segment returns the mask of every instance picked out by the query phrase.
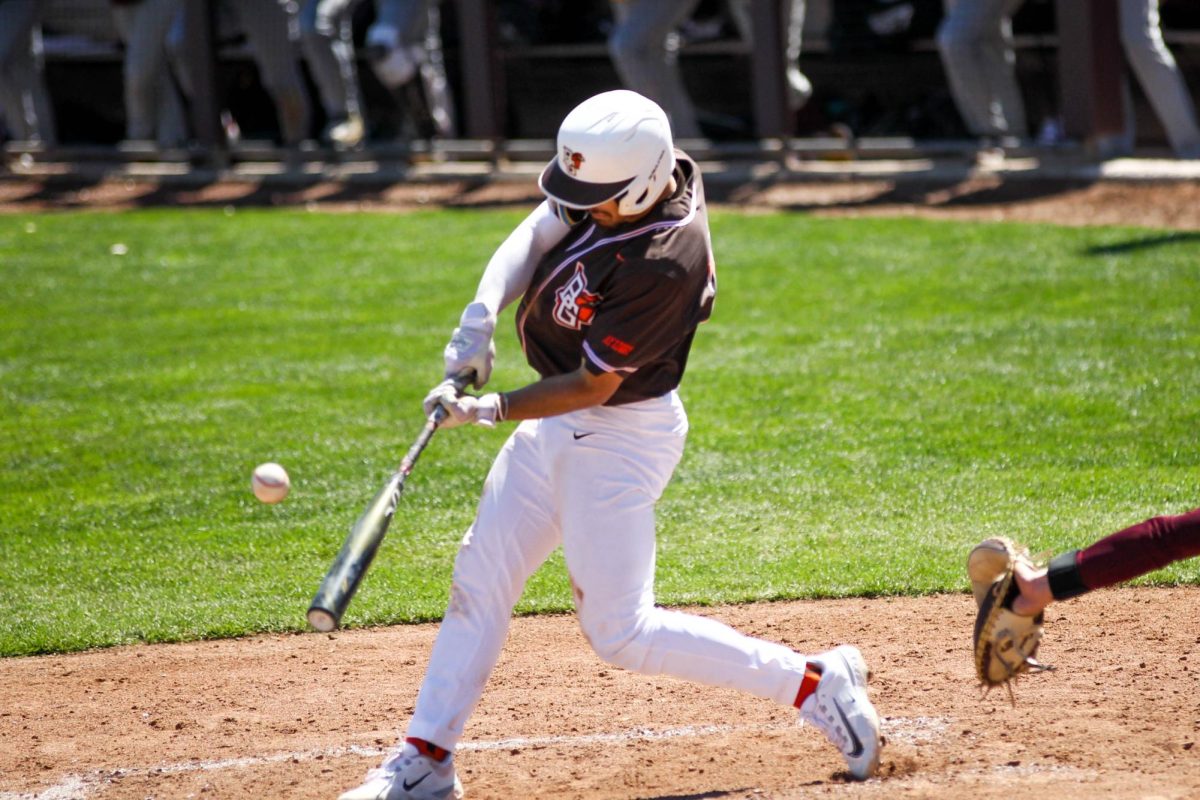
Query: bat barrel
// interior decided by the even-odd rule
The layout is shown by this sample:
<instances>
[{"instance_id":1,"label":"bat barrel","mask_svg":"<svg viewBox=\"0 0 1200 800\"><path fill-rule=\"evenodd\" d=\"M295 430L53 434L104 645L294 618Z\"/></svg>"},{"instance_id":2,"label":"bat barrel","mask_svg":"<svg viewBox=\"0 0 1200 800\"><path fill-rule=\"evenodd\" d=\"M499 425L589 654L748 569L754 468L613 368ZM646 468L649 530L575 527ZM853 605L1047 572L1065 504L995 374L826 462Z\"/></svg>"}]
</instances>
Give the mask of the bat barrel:
<instances>
[{"instance_id":1,"label":"bat barrel","mask_svg":"<svg viewBox=\"0 0 1200 800\"><path fill-rule=\"evenodd\" d=\"M395 511L405 476L398 473L380 491L352 529L312 601L307 614L308 623L315 629L324 632L335 630L375 555Z\"/></svg>"},{"instance_id":2,"label":"bat barrel","mask_svg":"<svg viewBox=\"0 0 1200 800\"><path fill-rule=\"evenodd\" d=\"M307 620L311 627L320 632L329 632L338 629L342 617L375 555L395 512L406 478L446 415L446 409L440 406L434 412L413 444L396 472L352 528L333 564L328 571L307 612ZM453 383L460 394L474 378L474 369L454 376Z\"/></svg>"}]
</instances>

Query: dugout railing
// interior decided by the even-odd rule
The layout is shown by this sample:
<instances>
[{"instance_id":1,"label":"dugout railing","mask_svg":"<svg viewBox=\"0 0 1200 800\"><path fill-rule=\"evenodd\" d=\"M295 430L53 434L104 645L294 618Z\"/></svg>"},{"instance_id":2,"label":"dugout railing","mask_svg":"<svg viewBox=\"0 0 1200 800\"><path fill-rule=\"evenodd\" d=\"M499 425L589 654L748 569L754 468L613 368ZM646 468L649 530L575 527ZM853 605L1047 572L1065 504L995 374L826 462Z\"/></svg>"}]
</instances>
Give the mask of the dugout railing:
<instances>
[{"instance_id":1,"label":"dugout railing","mask_svg":"<svg viewBox=\"0 0 1200 800\"><path fill-rule=\"evenodd\" d=\"M505 46L497 35L493 0L453 0L458 26L453 66L464 135L460 140L372 142L361 151L335 152L315 147L299 154L300 160L354 162L545 160L549 156L553 122L576 99L569 91L540 112L540 123L513 132L512 115L528 85L513 86L513 72L538 62L604 65L608 57L603 44ZM694 152L716 159L771 159L791 154L821 158L921 157L970 151L972 142L917 135L854 136L845 126L840 136L796 136L784 102L782 41L774 21L779 18L778 0L750 0L756 47L730 40L692 44L683 52L687 63L713 62L736 66L750 91L742 93L744 129L724 138L687 143ZM1018 52L1039 62L1038 91L1053 91L1054 98L1039 98L1044 105L1057 102L1067 140L1101 153L1108 139L1124 133L1128 120L1118 98L1123 79L1116 30L1116 0L1056 0L1057 34L1017 37ZM281 160L283 153L259 138L230 147L219 124L216 83L212 76L218 59L248 61L245 49L227 48L218 55L213 43L206 0L188 0L191 57L201 61L210 83L201 86L192 111L199 147L183 152L163 152L140 145L114 144L94 146L78 142L57 149L52 157L67 161L158 161L185 169L195 164ZM818 36L805 39L805 68L823 81L822 69L844 73L847 65L835 63L827 41ZM114 46L49 54L52 60L119 69L120 51ZM889 53L886 57L937 68L934 42L927 38L909 43L909 53ZM1178 53L1200 46L1200 32L1168 31L1168 39ZM9 156L51 156L21 142L8 145Z\"/></svg>"}]
</instances>

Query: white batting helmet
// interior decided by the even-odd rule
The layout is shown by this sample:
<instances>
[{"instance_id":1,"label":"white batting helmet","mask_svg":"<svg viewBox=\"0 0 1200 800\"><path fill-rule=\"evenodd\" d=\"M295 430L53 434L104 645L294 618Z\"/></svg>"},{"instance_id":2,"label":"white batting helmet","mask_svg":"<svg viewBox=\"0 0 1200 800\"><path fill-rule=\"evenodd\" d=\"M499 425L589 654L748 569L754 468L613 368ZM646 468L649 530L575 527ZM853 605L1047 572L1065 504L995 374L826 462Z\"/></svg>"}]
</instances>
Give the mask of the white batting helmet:
<instances>
[{"instance_id":1,"label":"white batting helmet","mask_svg":"<svg viewBox=\"0 0 1200 800\"><path fill-rule=\"evenodd\" d=\"M644 96L628 90L615 90L596 95L577 106L563 121L557 134L557 153L541 174L538 185L547 197L568 208L588 209L619 197L618 212L627 217L650 209L668 184L675 165L673 143L668 119L662 108Z\"/></svg>"}]
</instances>

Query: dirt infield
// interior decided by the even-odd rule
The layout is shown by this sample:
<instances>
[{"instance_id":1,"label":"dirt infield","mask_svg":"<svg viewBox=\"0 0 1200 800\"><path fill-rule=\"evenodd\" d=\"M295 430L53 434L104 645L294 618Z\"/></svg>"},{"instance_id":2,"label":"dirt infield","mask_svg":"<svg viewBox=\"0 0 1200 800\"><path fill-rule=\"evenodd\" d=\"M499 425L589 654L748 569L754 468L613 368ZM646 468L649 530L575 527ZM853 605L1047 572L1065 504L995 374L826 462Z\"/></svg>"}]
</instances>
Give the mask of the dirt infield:
<instances>
[{"instance_id":1,"label":"dirt infield","mask_svg":"<svg viewBox=\"0 0 1200 800\"><path fill-rule=\"evenodd\" d=\"M1200 589L1112 589L1050 608L1044 658L1058 668L1019 683L1015 708L1002 691L983 697L975 685L968 646L974 605L967 595L781 603L705 609L700 612L809 653L846 641L858 643L873 669L872 695L884 720L886 739L881 777L859 785L846 782L839 757L813 728L795 726L795 714L768 701L660 677L639 676L605 665L591 653L571 616L516 619L500 664L460 745L459 768L470 798L918 798L1007 798L1024 795L1060 798L1197 798L1200 786ZM330 798L356 783L390 745L409 714L436 627L425 625L324 634L284 635L178 645L130 647L66 656L0 661L0 798L91 799L204 797Z\"/></svg>"}]
</instances>

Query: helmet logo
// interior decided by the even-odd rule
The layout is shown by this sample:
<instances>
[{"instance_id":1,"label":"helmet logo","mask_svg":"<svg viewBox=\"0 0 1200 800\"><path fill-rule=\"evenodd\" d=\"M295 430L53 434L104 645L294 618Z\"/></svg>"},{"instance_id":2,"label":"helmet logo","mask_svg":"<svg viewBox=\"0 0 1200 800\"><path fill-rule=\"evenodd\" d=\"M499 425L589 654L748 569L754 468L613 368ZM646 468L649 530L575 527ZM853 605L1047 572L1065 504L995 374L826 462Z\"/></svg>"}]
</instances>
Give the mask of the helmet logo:
<instances>
[{"instance_id":1,"label":"helmet logo","mask_svg":"<svg viewBox=\"0 0 1200 800\"><path fill-rule=\"evenodd\" d=\"M569 147L563 146L562 161L564 170L571 176L575 176L586 159L582 153L571 150Z\"/></svg>"},{"instance_id":2,"label":"helmet logo","mask_svg":"<svg viewBox=\"0 0 1200 800\"><path fill-rule=\"evenodd\" d=\"M658 179L658 170L661 165L666 154L665 148L659 154L654 166L649 175L649 179L652 184L657 183Z\"/></svg>"},{"instance_id":3,"label":"helmet logo","mask_svg":"<svg viewBox=\"0 0 1200 800\"><path fill-rule=\"evenodd\" d=\"M588 290L586 273L582 262L577 262L573 276L555 292L555 305L553 311L553 317L556 323L571 330L580 330L583 326L591 324L594 319L596 308L602 299L601 296Z\"/></svg>"}]
</instances>

